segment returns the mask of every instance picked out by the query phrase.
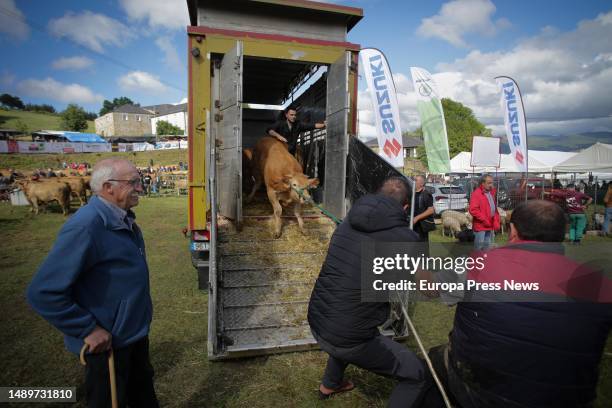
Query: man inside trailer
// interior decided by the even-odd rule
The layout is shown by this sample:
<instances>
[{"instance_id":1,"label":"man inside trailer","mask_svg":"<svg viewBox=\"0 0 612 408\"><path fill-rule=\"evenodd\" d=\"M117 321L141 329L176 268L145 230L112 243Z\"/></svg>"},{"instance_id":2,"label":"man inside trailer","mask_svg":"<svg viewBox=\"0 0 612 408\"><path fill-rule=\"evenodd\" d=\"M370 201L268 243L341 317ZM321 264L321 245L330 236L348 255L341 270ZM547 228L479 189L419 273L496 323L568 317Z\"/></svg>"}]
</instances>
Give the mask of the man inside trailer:
<instances>
[{"instance_id":1,"label":"man inside trailer","mask_svg":"<svg viewBox=\"0 0 612 408\"><path fill-rule=\"evenodd\" d=\"M271 127L267 129L266 133L285 143L287 143L289 152L294 156L296 152L297 141L300 133L317 129L322 129L326 127L326 122L311 124L303 123L297 120L297 112L295 106L288 106L283 112L283 117Z\"/></svg>"}]
</instances>

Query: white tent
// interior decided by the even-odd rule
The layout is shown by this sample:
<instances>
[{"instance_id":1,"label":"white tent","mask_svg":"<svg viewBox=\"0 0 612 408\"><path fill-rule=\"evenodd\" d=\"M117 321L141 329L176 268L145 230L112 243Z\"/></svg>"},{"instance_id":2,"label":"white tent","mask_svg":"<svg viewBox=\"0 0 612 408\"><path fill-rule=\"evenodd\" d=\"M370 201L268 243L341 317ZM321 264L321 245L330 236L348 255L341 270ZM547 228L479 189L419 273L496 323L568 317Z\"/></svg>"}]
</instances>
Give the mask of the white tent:
<instances>
[{"instance_id":1,"label":"white tent","mask_svg":"<svg viewBox=\"0 0 612 408\"><path fill-rule=\"evenodd\" d=\"M587 172L591 172L608 173L612 172L612 144L596 143L588 148L587 148L570 158L554 166L554 171L561 172L574 172L578 173Z\"/></svg>"},{"instance_id":2,"label":"white tent","mask_svg":"<svg viewBox=\"0 0 612 408\"><path fill-rule=\"evenodd\" d=\"M577 153L553 151L543 151L529 150L529 173L552 173L554 165L575 155ZM459 152L451 161L451 173L461 174L472 173L484 173L486 172L493 173L497 170L494 167L476 167L472 170L471 163L471 152ZM514 173L519 172L515 164L514 160L510 154L501 154L500 166L497 171L501 173Z\"/></svg>"},{"instance_id":3,"label":"white tent","mask_svg":"<svg viewBox=\"0 0 612 408\"><path fill-rule=\"evenodd\" d=\"M529 158L532 159L533 158L549 167L546 172L552 172L554 167L555 166L569 159L577 154L577 152L550 151L549 151L529 150Z\"/></svg>"}]
</instances>

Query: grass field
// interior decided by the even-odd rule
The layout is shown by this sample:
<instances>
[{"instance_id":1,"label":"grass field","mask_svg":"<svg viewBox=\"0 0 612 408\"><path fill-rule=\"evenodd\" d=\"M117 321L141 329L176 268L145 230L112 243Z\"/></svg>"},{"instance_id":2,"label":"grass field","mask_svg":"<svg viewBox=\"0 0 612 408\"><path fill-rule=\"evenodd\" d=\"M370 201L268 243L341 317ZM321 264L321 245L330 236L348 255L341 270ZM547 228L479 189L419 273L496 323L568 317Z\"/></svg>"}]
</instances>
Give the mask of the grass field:
<instances>
[{"instance_id":1,"label":"grass field","mask_svg":"<svg viewBox=\"0 0 612 408\"><path fill-rule=\"evenodd\" d=\"M316 392L326 360L325 354L319 351L286 354L212 363L207 360L206 342L207 322L207 294L197 290L196 274L190 263L188 243L180 231L186 224L186 198L144 198L135 210L146 241L154 309L154 318L150 335L152 363L156 371L156 387L162 407L383 407L394 384L391 380L351 367L346 373L357 385L356 390L323 403L318 401ZM0 202L0 238L2 245L0 256L0 309L5 317L0 322L0 359L3 363L0 373L0 386L77 386L78 406L83 406L83 370L76 357L65 351L61 335L30 310L25 301L24 292L32 276L50 248L65 218L59 213L51 212L34 217L23 207L14 207ZM435 303L420 303L416 306L414 322L427 348L445 343L452 324L454 309ZM612 406L612 345L609 341L602 366L597 407ZM407 346L416 351L415 343L408 340ZM441 239L435 232L432 238Z\"/></svg>"},{"instance_id":2,"label":"grass field","mask_svg":"<svg viewBox=\"0 0 612 408\"><path fill-rule=\"evenodd\" d=\"M26 124L29 132L41 130L63 130L60 125L61 119L58 114L43 113L24 111L0 109L0 128L11 129L15 129L19 121L20 121ZM83 132L95 133L95 126L93 121L88 121L88 128Z\"/></svg>"},{"instance_id":3,"label":"grass field","mask_svg":"<svg viewBox=\"0 0 612 408\"><path fill-rule=\"evenodd\" d=\"M13 168L20 170L33 170L39 168L45 169L50 167L56 169L61 168L62 162L87 162L93 165L98 161L110 157L119 157L127 159L135 163L137 166L144 167L149 165L152 159L155 165L176 165L180 162L187 163L188 159L188 153L187 149L173 149L171 150L163 150L140 152L77 153L73 154L0 154L0 169Z\"/></svg>"}]
</instances>

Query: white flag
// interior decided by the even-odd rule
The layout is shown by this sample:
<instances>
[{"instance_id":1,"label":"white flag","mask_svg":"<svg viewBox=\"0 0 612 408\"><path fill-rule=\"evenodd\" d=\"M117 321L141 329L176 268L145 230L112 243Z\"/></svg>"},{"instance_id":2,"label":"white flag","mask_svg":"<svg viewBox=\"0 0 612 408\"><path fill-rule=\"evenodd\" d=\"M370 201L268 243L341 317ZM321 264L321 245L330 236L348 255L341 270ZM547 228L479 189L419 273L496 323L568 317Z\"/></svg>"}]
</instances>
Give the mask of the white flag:
<instances>
[{"instance_id":1,"label":"white flag","mask_svg":"<svg viewBox=\"0 0 612 408\"><path fill-rule=\"evenodd\" d=\"M403 155L402 136L398 103L391 71L384 55L379 50L369 48L360 50L361 60L369 92L373 103L376 129L379 147L379 154L395 167L404 167Z\"/></svg>"},{"instance_id":2,"label":"white flag","mask_svg":"<svg viewBox=\"0 0 612 408\"><path fill-rule=\"evenodd\" d=\"M506 134L513 158L519 171L524 172L528 172L527 154L527 137L525 117L522 99L519 88L514 80L509 77L501 76L495 79L501 90L501 99L500 101L504 111L504 119Z\"/></svg>"}]
</instances>

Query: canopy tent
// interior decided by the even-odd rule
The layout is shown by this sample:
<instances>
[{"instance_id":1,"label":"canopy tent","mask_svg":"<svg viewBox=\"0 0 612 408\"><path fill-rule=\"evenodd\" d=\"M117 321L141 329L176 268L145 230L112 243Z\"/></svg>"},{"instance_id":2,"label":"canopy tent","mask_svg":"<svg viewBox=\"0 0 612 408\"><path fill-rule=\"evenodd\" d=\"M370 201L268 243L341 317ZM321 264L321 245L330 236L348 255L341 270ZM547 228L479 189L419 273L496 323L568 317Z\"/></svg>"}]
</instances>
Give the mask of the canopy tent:
<instances>
[{"instance_id":1,"label":"canopy tent","mask_svg":"<svg viewBox=\"0 0 612 408\"><path fill-rule=\"evenodd\" d=\"M86 133L66 131L41 130L39 131L32 132L32 140L34 141L45 140L43 141L72 142L95 143L107 143L107 141L100 136L94 133Z\"/></svg>"},{"instance_id":2,"label":"canopy tent","mask_svg":"<svg viewBox=\"0 0 612 408\"><path fill-rule=\"evenodd\" d=\"M75 142L96 143L108 143L102 137L94 133L67 132L64 132L63 136L70 142Z\"/></svg>"},{"instance_id":3,"label":"canopy tent","mask_svg":"<svg viewBox=\"0 0 612 408\"><path fill-rule=\"evenodd\" d=\"M519 171L515 164L514 160L510 154L501 154L500 168L490 167L476 167L472 168L471 163L471 152L461 152L451 159L451 169L450 173L459 174L492 172L509 173L515 173ZM528 158L529 164L529 172L534 173L552 173L554 165L566 159L575 153L552 151L543 151L529 150L529 154Z\"/></svg>"},{"instance_id":4,"label":"canopy tent","mask_svg":"<svg viewBox=\"0 0 612 408\"><path fill-rule=\"evenodd\" d=\"M554 171L559 172L573 172L577 173L588 172L609 173L612 172L612 144L597 143L583 150L572 157L554 166Z\"/></svg>"},{"instance_id":5,"label":"canopy tent","mask_svg":"<svg viewBox=\"0 0 612 408\"><path fill-rule=\"evenodd\" d=\"M549 167L548 172L552 172L554 167L555 166L569 159L577 154L577 152L551 151L529 150L529 158L535 159Z\"/></svg>"}]
</instances>

